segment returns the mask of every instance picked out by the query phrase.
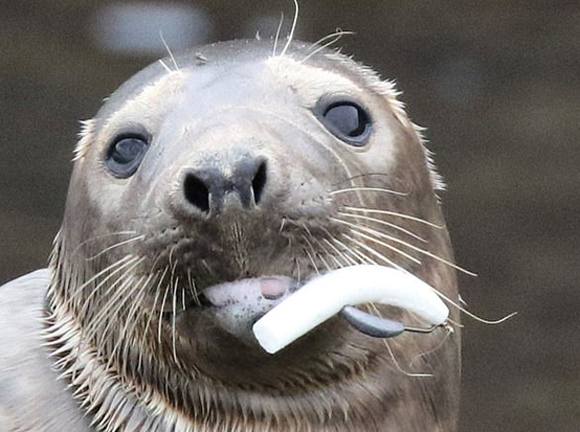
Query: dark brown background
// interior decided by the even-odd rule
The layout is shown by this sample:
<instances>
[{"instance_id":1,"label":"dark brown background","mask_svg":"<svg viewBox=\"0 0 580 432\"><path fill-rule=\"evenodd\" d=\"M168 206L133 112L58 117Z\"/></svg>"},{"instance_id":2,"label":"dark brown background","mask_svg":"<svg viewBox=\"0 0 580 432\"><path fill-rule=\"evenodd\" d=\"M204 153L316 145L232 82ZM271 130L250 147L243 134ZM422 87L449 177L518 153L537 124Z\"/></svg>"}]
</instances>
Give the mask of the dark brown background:
<instances>
[{"instance_id":1,"label":"dark brown background","mask_svg":"<svg viewBox=\"0 0 580 432\"><path fill-rule=\"evenodd\" d=\"M340 27L358 33L339 42L349 54L379 70L384 77L396 79L414 121L429 128L428 136L440 169L450 186L443 196L446 215L459 263L480 274L477 278L461 277L462 293L473 312L485 317L498 317L516 310L520 315L501 326L486 326L465 318L462 431L580 431L579 305L580 185L578 140L580 125L580 2L536 1L303 0L297 37L312 42ZM0 283L44 265L62 214L70 167L71 153L78 129L77 120L92 117L104 96L155 57L108 54L97 47L90 31L96 13L108 2L83 0L0 0ZM198 1L213 23L212 41L253 36L252 18L260 14L292 16L291 0L205 1Z\"/></svg>"}]
</instances>

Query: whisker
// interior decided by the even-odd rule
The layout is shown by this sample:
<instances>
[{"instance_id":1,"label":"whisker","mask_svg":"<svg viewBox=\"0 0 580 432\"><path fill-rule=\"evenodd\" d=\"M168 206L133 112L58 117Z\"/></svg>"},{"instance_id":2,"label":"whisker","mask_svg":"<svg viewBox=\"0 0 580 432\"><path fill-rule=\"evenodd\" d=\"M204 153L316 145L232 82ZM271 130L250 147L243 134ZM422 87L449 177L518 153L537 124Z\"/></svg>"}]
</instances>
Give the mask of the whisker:
<instances>
[{"instance_id":1,"label":"whisker","mask_svg":"<svg viewBox=\"0 0 580 432\"><path fill-rule=\"evenodd\" d=\"M382 238L384 238L402 245L434 259L459 271L471 276L477 276L477 275L453 263L430 252L390 235L374 230L371 228L361 226L335 218L332 219L335 221L344 224L355 229L364 231ZM379 243L388 247L387 244L378 240L369 238L369 240Z\"/></svg>"},{"instance_id":2,"label":"whisker","mask_svg":"<svg viewBox=\"0 0 580 432\"><path fill-rule=\"evenodd\" d=\"M356 261L351 258L342 251L338 249L334 243L330 241L326 238L322 240L330 247L334 250L336 254L337 254L341 257L346 261L347 265L357 265ZM339 266L342 267L344 266Z\"/></svg>"},{"instance_id":3,"label":"whisker","mask_svg":"<svg viewBox=\"0 0 580 432\"><path fill-rule=\"evenodd\" d=\"M344 34L355 34L352 32L345 32L341 30L334 33L335 37L331 40L323 45L319 46L314 50L304 57L301 61L301 63L305 63L307 60L326 48L334 44L341 39Z\"/></svg>"},{"instance_id":4,"label":"whisker","mask_svg":"<svg viewBox=\"0 0 580 432\"><path fill-rule=\"evenodd\" d=\"M169 55L170 58L175 68L175 71L179 71L180 69L177 62L175 57L164 37L162 31L160 31L159 34L162 42Z\"/></svg>"},{"instance_id":5,"label":"whisker","mask_svg":"<svg viewBox=\"0 0 580 432\"><path fill-rule=\"evenodd\" d=\"M103 346L103 342L108 334L110 325L114 321L111 317L116 317L116 313L120 308L118 303L117 305L118 300L122 295L124 288L124 286L130 283L130 277L126 272L122 277L118 278L112 286L116 286L120 281L120 284L115 295L105 301L101 306L96 316L92 318L83 330L87 329L85 333L87 340L93 341L95 337L100 336L94 343L98 347ZM104 328L100 328L103 322L107 322ZM113 307L117 306L115 309L115 314L113 314ZM124 304L120 302L121 306Z\"/></svg>"},{"instance_id":6,"label":"whisker","mask_svg":"<svg viewBox=\"0 0 580 432\"><path fill-rule=\"evenodd\" d=\"M367 256L363 253L357 248L353 246L349 247L344 243L335 237L334 239L332 240L345 249L345 253L348 253L353 255L358 259L360 263L366 263L375 265L379 265L378 263Z\"/></svg>"},{"instance_id":7,"label":"whisker","mask_svg":"<svg viewBox=\"0 0 580 432\"><path fill-rule=\"evenodd\" d=\"M78 305L74 304L74 299L76 299L78 294L88 286L108 272L113 273L106 277L105 281L101 281L98 286L105 282L122 269L126 265L131 265L127 262L136 259L131 255L127 255L119 260L112 263L101 270L96 274L91 277L86 281L77 287L76 286L72 292L67 294L65 302L67 308L74 309L76 310ZM64 289L68 291L68 287ZM117 267L119 267L115 270L112 270ZM89 299L92 297L89 295ZM83 308L81 311L85 310Z\"/></svg>"},{"instance_id":8,"label":"whisker","mask_svg":"<svg viewBox=\"0 0 580 432\"><path fill-rule=\"evenodd\" d=\"M172 71L163 60L164 59L159 59L158 61L166 71L166 72L171 73Z\"/></svg>"},{"instance_id":9,"label":"whisker","mask_svg":"<svg viewBox=\"0 0 580 432\"><path fill-rule=\"evenodd\" d=\"M276 51L277 53L277 47L281 31L284 21L284 12L281 12L280 22L279 22L275 36L274 40L272 56L275 57L277 56Z\"/></svg>"},{"instance_id":10,"label":"whisker","mask_svg":"<svg viewBox=\"0 0 580 432\"><path fill-rule=\"evenodd\" d=\"M376 223L378 224L387 226L404 233L424 243L428 242L423 238L406 229L399 226L393 223L385 221L384 220L368 216L357 214L355 214L344 212L337 213L341 216L363 220Z\"/></svg>"},{"instance_id":11,"label":"whisker","mask_svg":"<svg viewBox=\"0 0 580 432\"><path fill-rule=\"evenodd\" d=\"M319 257L322 262L328 271L332 270L331 269L331 268L321 255L317 253L316 252L312 244L307 237L303 235L302 237L312 251L311 255L310 252L306 251L307 252L309 256L311 261L315 266L317 274L319 273L318 269L315 263L314 257Z\"/></svg>"},{"instance_id":12,"label":"whisker","mask_svg":"<svg viewBox=\"0 0 580 432\"><path fill-rule=\"evenodd\" d=\"M439 229L444 229L446 225L438 225L420 218L413 216L396 212L386 210L365 208L361 208L349 206L345 206L341 208L343 209L358 212L368 213L375 214L380 214L392 216L410 220L427 225L428 226Z\"/></svg>"},{"instance_id":13,"label":"whisker","mask_svg":"<svg viewBox=\"0 0 580 432\"><path fill-rule=\"evenodd\" d=\"M133 319L133 317L140 305L140 301L132 301L126 314L122 314L125 319L125 323L119 333L119 337L117 342L111 353L111 360L119 348L123 345L123 350L127 350L127 341L131 339L133 332L138 321L138 319ZM135 281L128 285L132 289L123 288L128 293L122 303L122 307L117 310L119 311L124 307L126 302L130 299L134 300L140 298L146 286L143 282L146 276L141 276ZM127 356L121 355L120 358L127 362ZM141 286L135 295L133 288L137 287ZM132 323L132 329L129 333L129 327ZM148 279L149 281L151 274Z\"/></svg>"},{"instance_id":14,"label":"whisker","mask_svg":"<svg viewBox=\"0 0 580 432\"><path fill-rule=\"evenodd\" d=\"M161 307L159 311L158 330L158 343L161 344L161 340L162 324L163 320L162 319L162 315L165 308L165 304L167 299L168 294L170 290L166 287L165 286L165 291L162 302Z\"/></svg>"},{"instance_id":15,"label":"whisker","mask_svg":"<svg viewBox=\"0 0 580 432\"><path fill-rule=\"evenodd\" d=\"M375 172L370 172L366 173L363 173L354 175L341 180L337 182L332 184L332 187L335 187L343 183L348 182L353 183L353 180L375 176L386 177L390 177L390 175L385 173ZM352 32L347 32L350 34L355 34Z\"/></svg>"},{"instance_id":16,"label":"whisker","mask_svg":"<svg viewBox=\"0 0 580 432\"><path fill-rule=\"evenodd\" d=\"M378 258L382 261L395 268L402 271L408 273L405 269L398 265L394 262L364 243L352 237L347 234L343 234L344 237Z\"/></svg>"},{"instance_id":17,"label":"whisker","mask_svg":"<svg viewBox=\"0 0 580 432\"><path fill-rule=\"evenodd\" d=\"M401 250L387 243L377 239L370 235L364 234L365 229L363 232L359 229L353 228L351 227L350 231L355 234L359 236L391 250L396 253L401 255L415 263L419 265L422 264L420 260Z\"/></svg>"},{"instance_id":18,"label":"whisker","mask_svg":"<svg viewBox=\"0 0 580 432\"><path fill-rule=\"evenodd\" d=\"M145 239L145 235L140 235L117 243L110 246L93 256L85 259L87 261L92 261L103 255L108 252L116 248L127 244L135 241L139 241Z\"/></svg>"},{"instance_id":19,"label":"whisker","mask_svg":"<svg viewBox=\"0 0 580 432\"><path fill-rule=\"evenodd\" d=\"M87 244L94 241L101 240L105 238L114 236L123 235L131 235L136 234L136 231L117 231L119 232L115 232L102 235L94 236L81 242L79 245L77 245L71 254L71 256L75 256L78 251Z\"/></svg>"},{"instance_id":20,"label":"whisker","mask_svg":"<svg viewBox=\"0 0 580 432\"><path fill-rule=\"evenodd\" d=\"M283 56L287 53L286 52L293 40L295 31L296 30L299 13L299 5L297 0L294 0L295 11L291 28L287 41L280 55L280 57L285 57Z\"/></svg>"},{"instance_id":21,"label":"whisker","mask_svg":"<svg viewBox=\"0 0 580 432\"><path fill-rule=\"evenodd\" d=\"M131 282L133 276L131 273L137 266L141 264L144 258L140 258L127 268L124 273L120 276L110 285L102 296L102 298L107 298L104 304L100 306L100 310L95 317L92 318L87 326L88 334L91 335L91 331L97 332L96 331L100 325L102 320L108 316L112 317L116 316L116 313L111 311L111 306L115 304L122 296L125 290L126 285ZM91 294L95 293L102 285L102 283L95 288ZM91 303L87 300L84 309ZM116 290L115 294L109 297L113 290ZM121 283L119 287L117 289L117 284Z\"/></svg>"},{"instance_id":22,"label":"whisker","mask_svg":"<svg viewBox=\"0 0 580 432\"><path fill-rule=\"evenodd\" d=\"M478 316L464 308L459 303L452 300L450 298L439 291L433 288L433 290L437 295L460 311L462 312L471 318L477 321L485 324L494 325L500 324L504 322L518 314L518 312L513 312L497 320L490 320L484 319Z\"/></svg>"},{"instance_id":23,"label":"whisker","mask_svg":"<svg viewBox=\"0 0 580 432\"><path fill-rule=\"evenodd\" d=\"M349 188L340 189L330 192L329 195L331 196L343 193L351 192L356 191L381 192L388 193L399 196L408 196L409 194L405 192L401 192L384 188L372 187L351 187Z\"/></svg>"},{"instance_id":24,"label":"whisker","mask_svg":"<svg viewBox=\"0 0 580 432\"><path fill-rule=\"evenodd\" d=\"M188 287L192 295L193 299L193 300L198 306L202 304L200 302L199 299L199 294L196 287L195 281L191 275L191 271L188 267L187 273L188 279Z\"/></svg>"},{"instance_id":25,"label":"whisker","mask_svg":"<svg viewBox=\"0 0 580 432\"><path fill-rule=\"evenodd\" d=\"M95 286L91 291L87 297L82 300L84 304L79 313L80 316L84 316L88 307L92 307L90 301L102 286L117 274L122 271L126 271L126 268L132 266L130 270L134 269L139 263L141 259L138 256L128 255L118 261L121 265L110 265L103 270L109 270L112 268L117 267L116 269L112 271ZM102 270L94 276L77 288L71 297L72 299L85 288L94 282L97 278L105 272ZM118 278L107 290L105 295L112 291L121 278Z\"/></svg>"},{"instance_id":26,"label":"whisker","mask_svg":"<svg viewBox=\"0 0 580 432\"><path fill-rule=\"evenodd\" d=\"M387 339L383 339L383 342L397 370L407 376L412 377L428 377L433 375L425 372L421 373L415 373L409 372L403 369L397 359ZM368 312L382 318L383 316L381 312L378 308L374 303L369 303L367 309Z\"/></svg>"},{"instance_id":27,"label":"whisker","mask_svg":"<svg viewBox=\"0 0 580 432\"><path fill-rule=\"evenodd\" d=\"M383 342L389 353L389 355L395 366L398 371L409 377L432 377L433 375L434 374L428 373L414 373L406 371L402 368L395 355L387 339L382 339Z\"/></svg>"},{"instance_id":28,"label":"whisker","mask_svg":"<svg viewBox=\"0 0 580 432\"><path fill-rule=\"evenodd\" d=\"M378 262L374 260L367 255L357 247L353 246L351 251L353 255L359 259L361 264L364 263L375 265L379 265Z\"/></svg>"},{"instance_id":29,"label":"whisker","mask_svg":"<svg viewBox=\"0 0 580 432\"><path fill-rule=\"evenodd\" d=\"M162 273L156 273L159 275L157 285L155 289L154 288L155 294L154 301L152 306L149 312L149 317L147 323L145 327L144 334L148 334L151 324L153 317L157 312L157 305L161 291L161 286L164 280L168 270L166 266ZM161 314L159 314L159 320L161 320Z\"/></svg>"},{"instance_id":30,"label":"whisker","mask_svg":"<svg viewBox=\"0 0 580 432\"><path fill-rule=\"evenodd\" d=\"M345 35L353 35L356 33L352 31L344 31L341 29L336 29L336 31L325 36L319 39L314 43L311 46L306 52L316 49L320 47L323 42L329 39L339 36L340 37L335 39L331 42L334 43L339 40L339 38ZM305 59L301 61L303 62L307 59ZM328 45L323 45L326 46Z\"/></svg>"},{"instance_id":31,"label":"whisker","mask_svg":"<svg viewBox=\"0 0 580 432\"><path fill-rule=\"evenodd\" d=\"M141 288L137 294L137 299L134 303L134 310L129 313L129 316L132 316L140 308L143 312L145 311L144 302L147 297L146 292L150 287L150 283L155 280L155 275L151 272L146 279L142 283ZM134 332L137 325L142 319L142 315L138 321L137 319L131 320L134 322L133 326L128 334L129 336L134 337ZM139 332L139 336L141 336L141 332ZM139 353L140 358L142 353ZM142 334L145 335L146 331ZM141 357L139 361L141 361Z\"/></svg>"},{"instance_id":32,"label":"whisker","mask_svg":"<svg viewBox=\"0 0 580 432\"><path fill-rule=\"evenodd\" d=\"M338 257L331 253L329 251L323 242L318 239L314 238L314 239L316 243L322 250L325 254L327 256L334 261L335 265L333 268L340 268L344 267L344 264L339 261Z\"/></svg>"},{"instance_id":33,"label":"whisker","mask_svg":"<svg viewBox=\"0 0 580 432\"><path fill-rule=\"evenodd\" d=\"M177 300L177 290L179 279L179 277L177 277L174 282L172 308L173 306L172 321L172 344L174 360L178 362L176 351L176 322L177 308L176 304Z\"/></svg>"},{"instance_id":34,"label":"whisker","mask_svg":"<svg viewBox=\"0 0 580 432\"><path fill-rule=\"evenodd\" d=\"M453 333L453 331L446 328L446 332L445 335L442 340L437 346L432 349L417 355L409 362L410 367L411 366L422 358L423 358L433 353L434 353L442 348Z\"/></svg>"}]
</instances>

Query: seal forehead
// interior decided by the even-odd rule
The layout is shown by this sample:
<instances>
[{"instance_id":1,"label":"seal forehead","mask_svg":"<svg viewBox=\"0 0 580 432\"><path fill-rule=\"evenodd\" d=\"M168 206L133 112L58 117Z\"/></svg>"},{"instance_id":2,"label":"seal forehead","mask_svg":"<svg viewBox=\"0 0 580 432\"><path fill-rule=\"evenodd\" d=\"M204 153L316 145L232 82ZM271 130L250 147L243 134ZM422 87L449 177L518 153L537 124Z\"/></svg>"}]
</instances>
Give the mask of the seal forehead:
<instances>
[{"instance_id":1,"label":"seal forehead","mask_svg":"<svg viewBox=\"0 0 580 432\"><path fill-rule=\"evenodd\" d=\"M146 86L135 96L126 99L125 103L112 115L107 120L103 129L113 128L121 124L125 124L135 120L141 121L154 119L153 114L157 114L166 110L173 103L175 95L180 92L188 75L187 71L181 70L168 72Z\"/></svg>"},{"instance_id":2,"label":"seal forehead","mask_svg":"<svg viewBox=\"0 0 580 432\"><path fill-rule=\"evenodd\" d=\"M313 106L320 97L321 93L331 94L336 93L351 95L362 95L365 90L341 74L315 66L309 65L288 57L271 57L265 61L267 66L283 84L298 91L303 99L307 106Z\"/></svg>"}]
</instances>

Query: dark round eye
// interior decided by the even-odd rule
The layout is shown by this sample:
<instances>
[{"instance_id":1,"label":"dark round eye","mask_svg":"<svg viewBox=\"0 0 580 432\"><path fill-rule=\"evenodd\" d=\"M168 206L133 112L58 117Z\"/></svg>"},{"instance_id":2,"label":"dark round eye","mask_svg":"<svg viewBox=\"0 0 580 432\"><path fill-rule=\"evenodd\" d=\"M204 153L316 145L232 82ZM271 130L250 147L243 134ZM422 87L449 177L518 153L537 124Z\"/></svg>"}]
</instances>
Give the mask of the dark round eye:
<instances>
[{"instance_id":1,"label":"dark round eye","mask_svg":"<svg viewBox=\"0 0 580 432\"><path fill-rule=\"evenodd\" d=\"M105 164L112 174L120 178L127 178L133 175L138 168L149 145L147 139L139 135L123 135L116 138L111 144L108 150L105 160Z\"/></svg>"},{"instance_id":2,"label":"dark round eye","mask_svg":"<svg viewBox=\"0 0 580 432\"><path fill-rule=\"evenodd\" d=\"M321 121L328 130L340 139L352 145L360 147L365 145L370 136L372 124L371 120L366 110L356 103L348 100L339 100L324 104L323 102L318 115Z\"/></svg>"}]
</instances>

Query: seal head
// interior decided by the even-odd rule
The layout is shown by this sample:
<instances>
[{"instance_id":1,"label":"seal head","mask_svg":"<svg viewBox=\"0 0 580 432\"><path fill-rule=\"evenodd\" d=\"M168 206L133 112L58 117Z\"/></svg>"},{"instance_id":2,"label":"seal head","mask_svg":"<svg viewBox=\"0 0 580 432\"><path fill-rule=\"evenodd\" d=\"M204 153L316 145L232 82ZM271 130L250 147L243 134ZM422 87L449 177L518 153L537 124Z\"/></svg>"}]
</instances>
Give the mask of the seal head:
<instances>
[{"instance_id":1,"label":"seal head","mask_svg":"<svg viewBox=\"0 0 580 432\"><path fill-rule=\"evenodd\" d=\"M381 81L374 72L335 52L298 42L292 43L282 56L274 54L272 42L237 41L207 46L175 58L162 60L135 75L110 97L94 119L87 122L77 149L63 225L55 243L49 296L51 313L49 338L64 370L87 411L104 430L345 431L449 431L455 429L458 401L459 363L459 334L438 330L428 335L405 334L387 342L361 334L338 316L273 356L261 350L251 335L251 325L280 299L320 272L358 264L388 265L411 272L452 299L457 293L448 237L434 190L441 187L419 135L406 115L391 83ZM397 308L367 306L369 311L413 323L416 318Z\"/></svg>"}]
</instances>

